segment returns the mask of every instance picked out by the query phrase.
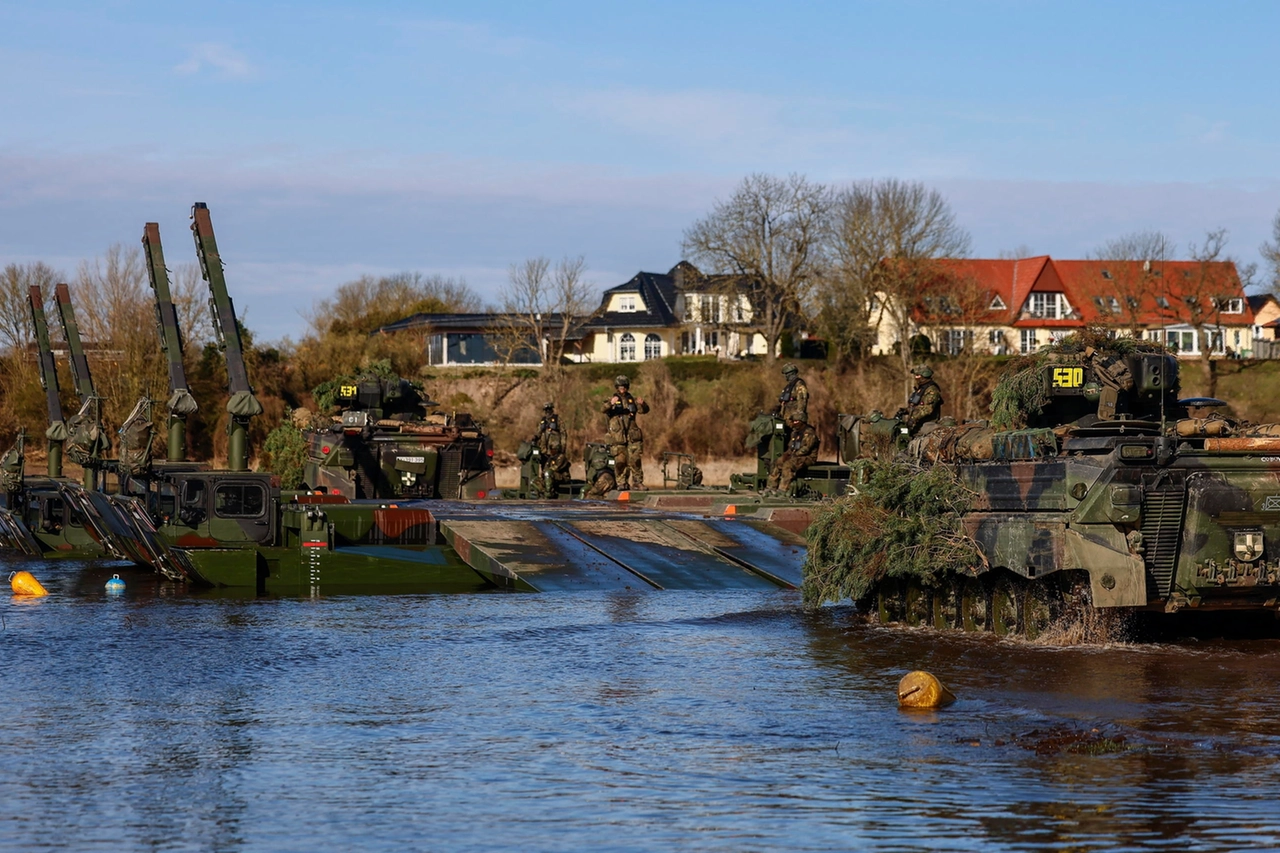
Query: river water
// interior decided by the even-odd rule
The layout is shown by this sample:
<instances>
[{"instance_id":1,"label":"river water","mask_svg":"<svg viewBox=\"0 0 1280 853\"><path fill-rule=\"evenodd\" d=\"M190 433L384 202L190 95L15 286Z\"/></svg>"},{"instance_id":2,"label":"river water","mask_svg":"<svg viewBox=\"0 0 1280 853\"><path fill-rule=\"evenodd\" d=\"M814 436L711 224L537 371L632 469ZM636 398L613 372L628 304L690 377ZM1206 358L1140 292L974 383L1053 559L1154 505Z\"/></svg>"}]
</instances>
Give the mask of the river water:
<instances>
[{"instance_id":1,"label":"river water","mask_svg":"<svg viewBox=\"0 0 1280 853\"><path fill-rule=\"evenodd\" d=\"M1217 641L1055 648L989 638L859 625L848 608L805 611L795 592L238 598L197 596L120 565L11 561L0 570L31 569L53 593L39 600L0 599L0 690L6 726L0 740L0 850L221 851L475 850L1280 850L1280 641ZM960 698L939 712L900 712L894 699L897 679L916 667L935 672ZM129 585L120 597L102 591L112 571Z\"/></svg>"}]
</instances>

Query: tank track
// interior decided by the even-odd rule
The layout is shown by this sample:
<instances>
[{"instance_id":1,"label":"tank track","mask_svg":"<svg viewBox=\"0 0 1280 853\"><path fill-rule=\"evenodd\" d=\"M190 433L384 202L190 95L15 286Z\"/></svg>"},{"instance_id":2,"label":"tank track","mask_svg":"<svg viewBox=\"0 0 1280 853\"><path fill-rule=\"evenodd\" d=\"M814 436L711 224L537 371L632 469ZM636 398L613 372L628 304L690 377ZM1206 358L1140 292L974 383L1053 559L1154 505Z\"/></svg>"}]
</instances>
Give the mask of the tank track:
<instances>
[{"instance_id":1,"label":"tank track","mask_svg":"<svg viewBox=\"0 0 1280 853\"><path fill-rule=\"evenodd\" d=\"M1092 607L1087 576L1077 572L1056 573L1043 579L1031 580L998 568L979 577L953 577L936 586L926 586L913 579L886 579L856 605L872 622L1020 637L1031 640L1038 639L1049 627L1073 621L1080 622L1098 612Z\"/></svg>"}]
</instances>

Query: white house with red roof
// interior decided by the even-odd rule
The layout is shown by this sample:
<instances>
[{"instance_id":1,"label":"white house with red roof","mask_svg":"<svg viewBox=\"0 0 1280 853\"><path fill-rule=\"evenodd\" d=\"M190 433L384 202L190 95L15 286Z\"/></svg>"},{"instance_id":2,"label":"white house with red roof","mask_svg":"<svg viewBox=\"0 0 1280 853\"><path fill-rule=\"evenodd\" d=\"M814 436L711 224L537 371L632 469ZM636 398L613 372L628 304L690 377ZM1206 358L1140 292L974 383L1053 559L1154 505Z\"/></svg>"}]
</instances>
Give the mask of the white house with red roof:
<instances>
[{"instance_id":1,"label":"white house with red roof","mask_svg":"<svg viewBox=\"0 0 1280 853\"><path fill-rule=\"evenodd\" d=\"M1256 335L1255 315L1232 262L1053 260L1049 255L1019 259L944 259L938 263L939 273L915 293L905 331L897 327L891 298L883 294L873 301L871 318L878 331L873 353L889 353L902 339L926 335L934 351L951 354L967 351L997 354L1028 353L1086 326L1101 326L1169 344L1180 356L1198 357L1206 344L1214 356L1249 355Z\"/></svg>"}]
</instances>

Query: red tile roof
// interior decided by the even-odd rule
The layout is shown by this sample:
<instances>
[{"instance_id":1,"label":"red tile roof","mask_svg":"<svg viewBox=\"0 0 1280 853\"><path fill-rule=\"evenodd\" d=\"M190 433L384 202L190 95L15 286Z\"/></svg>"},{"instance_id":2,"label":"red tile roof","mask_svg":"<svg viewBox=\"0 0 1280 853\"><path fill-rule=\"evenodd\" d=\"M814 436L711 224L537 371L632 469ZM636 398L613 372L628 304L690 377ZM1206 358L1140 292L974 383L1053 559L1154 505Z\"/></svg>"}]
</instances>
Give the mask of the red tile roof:
<instances>
[{"instance_id":1,"label":"red tile roof","mask_svg":"<svg viewBox=\"0 0 1280 853\"><path fill-rule=\"evenodd\" d=\"M1254 323L1254 314L1232 262L1165 261L1147 270L1142 261L1105 261L1075 260L1055 261L1047 255L1021 259L946 259L941 262L948 274L922 289L921 300L954 292L958 282L969 281L986 293L984 304L989 306L998 295L1005 309L989 310L973 319L980 323L1043 328L1075 328L1093 324L1148 327L1195 322L1190 304L1195 303L1209 323L1225 326L1246 326ZM1062 292L1073 311L1068 317L1052 319L1023 314L1032 292ZM1218 313L1212 304L1214 300L1240 299L1240 313ZM922 305L916 309L917 320L929 322L931 313Z\"/></svg>"}]
</instances>

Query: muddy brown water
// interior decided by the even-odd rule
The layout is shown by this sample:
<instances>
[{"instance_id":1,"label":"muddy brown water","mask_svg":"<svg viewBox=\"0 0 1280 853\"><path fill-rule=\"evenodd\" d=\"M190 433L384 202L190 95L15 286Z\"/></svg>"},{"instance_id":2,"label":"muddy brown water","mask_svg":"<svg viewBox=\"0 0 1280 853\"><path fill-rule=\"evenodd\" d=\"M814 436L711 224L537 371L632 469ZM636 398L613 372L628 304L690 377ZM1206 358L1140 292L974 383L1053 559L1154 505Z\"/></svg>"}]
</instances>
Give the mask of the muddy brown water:
<instances>
[{"instance_id":1,"label":"muddy brown water","mask_svg":"<svg viewBox=\"0 0 1280 853\"><path fill-rule=\"evenodd\" d=\"M247 599L196 594L116 565L12 561L0 569L30 568L53 592L41 600L0 599L0 688L6 725L0 744L0 850L204 850L235 851L458 850L1280 850L1280 640L1207 640L1061 647L860 624L849 607L806 611L794 592L431 595ZM900 712L893 693L899 677L917 667L936 673L960 699L938 712ZM114 571L126 580L126 594L108 597L102 586Z\"/></svg>"}]
</instances>

